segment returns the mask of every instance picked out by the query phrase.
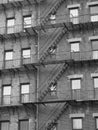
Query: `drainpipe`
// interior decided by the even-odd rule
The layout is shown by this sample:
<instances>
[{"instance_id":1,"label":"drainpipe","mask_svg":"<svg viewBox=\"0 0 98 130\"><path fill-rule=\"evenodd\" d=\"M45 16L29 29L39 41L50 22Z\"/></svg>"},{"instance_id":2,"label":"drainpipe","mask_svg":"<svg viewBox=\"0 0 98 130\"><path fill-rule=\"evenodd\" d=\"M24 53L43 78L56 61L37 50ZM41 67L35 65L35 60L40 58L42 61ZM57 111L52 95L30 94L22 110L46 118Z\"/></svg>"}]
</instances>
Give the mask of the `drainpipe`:
<instances>
[{"instance_id":1,"label":"drainpipe","mask_svg":"<svg viewBox=\"0 0 98 130\"><path fill-rule=\"evenodd\" d=\"M38 66L37 69L37 85L36 98L37 103L38 102L39 92L38 94L39 84L39 76L40 70L40 66ZM36 130L40 129L39 128L39 104L36 104ZM37 51L38 57L37 55L38 61L39 63L39 44L40 40L39 42L40 38L40 31L38 31L37 34L37 49L38 53ZM38 20L37 18L37 24L40 25L40 1L37 5L37 14L38 12L37 16Z\"/></svg>"}]
</instances>

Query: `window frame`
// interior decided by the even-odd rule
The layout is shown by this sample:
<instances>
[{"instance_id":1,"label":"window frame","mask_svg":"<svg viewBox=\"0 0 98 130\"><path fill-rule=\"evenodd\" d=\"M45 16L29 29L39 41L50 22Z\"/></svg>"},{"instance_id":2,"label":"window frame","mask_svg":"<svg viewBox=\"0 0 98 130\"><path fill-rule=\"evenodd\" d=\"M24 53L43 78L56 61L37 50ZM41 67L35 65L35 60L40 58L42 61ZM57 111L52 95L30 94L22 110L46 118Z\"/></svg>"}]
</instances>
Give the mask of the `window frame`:
<instances>
[{"instance_id":1,"label":"window frame","mask_svg":"<svg viewBox=\"0 0 98 130\"><path fill-rule=\"evenodd\" d=\"M0 121L0 130L3 130L1 128L1 124L4 123L9 123L9 127L10 127L10 121L6 120L2 121ZM7 129L9 130L10 128Z\"/></svg>"},{"instance_id":2,"label":"window frame","mask_svg":"<svg viewBox=\"0 0 98 130\"><path fill-rule=\"evenodd\" d=\"M50 91L50 95L52 96L56 96L57 94L57 83L55 83L51 85L49 89ZM52 85L54 89L53 90L51 89L52 87Z\"/></svg>"},{"instance_id":3,"label":"window frame","mask_svg":"<svg viewBox=\"0 0 98 130\"><path fill-rule=\"evenodd\" d=\"M98 79L98 76L94 77L93 76L93 81L94 89L97 89L98 87L97 85L97 88L94 80L94 79Z\"/></svg>"},{"instance_id":4,"label":"window frame","mask_svg":"<svg viewBox=\"0 0 98 130\"><path fill-rule=\"evenodd\" d=\"M11 18L6 18L6 30L7 34L9 34L14 33L15 21L15 17L9 17ZM11 26L11 24L9 27L8 22L10 20L14 20L14 25ZM8 29L11 29L12 27L13 31L9 32Z\"/></svg>"},{"instance_id":5,"label":"window frame","mask_svg":"<svg viewBox=\"0 0 98 130\"><path fill-rule=\"evenodd\" d=\"M98 39L91 39L91 44L92 50L93 50L97 51L98 49L93 49L93 42L96 41L98 42Z\"/></svg>"},{"instance_id":6,"label":"window frame","mask_svg":"<svg viewBox=\"0 0 98 130\"><path fill-rule=\"evenodd\" d=\"M77 6L75 7L70 7L69 10L69 15L70 21L74 24L78 24L79 22L79 7ZM71 13L71 10L77 10L78 14L78 15L73 16Z\"/></svg>"},{"instance_id":7,"label":"window frame","mask_svg":"<svg viewBox=\"0 0 98 130\"><path fill-rule=\"evenodd\" d=\"M9 104L10 105L11 104L11 100L12 88L11 84L5 84L7 85L3 85L2 88L2 104L4 105L8 105ZM7 88L5 87L10 87L10 94L6 95L4 95L4 88ZM5 99L3 98L7 97L8 98L9 96L9 103L6 104L5 101Z\"/></svg>"},{"instance_id":8,"label":"window frame","mask_svg":"<svg viewBox=\"0 0 98 130\"><path fill-rule=\"evenodd\" d=\"M72 119L71 117L72 123L72 130L82 130L83 128L83 118L81 117L73 117ZM80 120L81 118L81 124L82 128L76 128L78 129L74 128L74 125L73 120L75 120L78 119Z\"/></svg>"},{"instance_id":9,"label":"window frame","mask_svg":"<svg viewBox=\"0 0 98 130\"><path fill-rule=\"evenodd\" d=\"M20 122L23 121L28 121L28 128L29 126L29 119L22 119L18 121L18 124L19 130L21 130L20 127Z\"/></svg>"},{"instance_id":10,"label":"window frame","mask_svg":"<svg viewBox=\"0 0 98 130\"><path fill-rule=\"evenodd\" d=\"M5 59L4 57L5 61L12 61L13 59L13 50L7 50L3 53L5 53L4 55ZM11 55L12 58L8 59L7 57L7 53L12 53L12 57Z\"/></svg>"},{"instance_id":11,"label":"window frame","mask_svg":"<svg viewBox=\"0 0 98 130\"><path fill-rule=\"evenodd\" d=\"M97 52L98 54L98 49L93 49L93 41L98 41L98 39L91 39L91 43L92 53L92 58L94 59L98 59L98 55ZM95 51L97 55L94 55L94 53Z\"/></svg>"},{"instance_id":12,"label":"window frame","mask_svg":"<svg viewBox=\"0 0 98 130\"><path fill-rule=\"evenodd\" d=\"M23 59L30 59L31 57L31 48L22 48L22 50L21 54ZM29 51L28 50L30 51L30 55L23 55L24 50L25 51Z\"/></svg>"},{"instance_id":13,"label":"window frame","mask_svg":"<svg viewBox=\"0 0 98 130\"><path fill-rule=\"evenodd\" d=\"M98 130L98 129L97 126L98 128L97 124L98 116L96 116L95 119L95 129ZM96 119L97 119L97 120L96 121Z\"/></svg>"},{"instance_id":14,"label":"window frame","mask_svg":"<svg viewBox=\"0 0 98 130\"><path fill-rule=\"evenodd\" d=\"M71 53L76 53L80 52L80 41L75 41L77 42L73 41L75 42L70 42L70 49ZM72 49L72 45L75 45L73 44L78 44L78 50L73 49L75 50L74 52Z\"/></svg>"},{"instance_id":15,"label":"window frame","mask_svg":"<svg viewBox=\"0 0 98 130\"><path fill-rule=\"evenodd\" d=\"M21 83L20 86L20 102L22 103L29 102L30 101L30 83ZM25 93L22 93L22 86L24 85L28 85L29 89L28 87L29 91L29 92ZM25 95L26 96L28 96L26 98L29 98L27 99L26 100L28 101L24 101L25 99Z\"/></svg>"},{"instance_id":16,"label":"window frame","mask_svg":"<svg viewBox=\"0 0 98 130\"><path fill-rule=\"evenodd\" d=\"M56 22L56 14L51 14L50 17L50 22L51 24L55 24Z\"/></svg>"},{"instance_id":17,"label":"window frame","mask_svg":"<svg viewBox=\"0 0 98 130\"><path fill-rule=\"evenodd\" d=\"M23 29L25 33L26 29L32 27L32 15L30 14L26 15L24 15L23 18ZM25 18L31 18L30 22L31 20L31 24L25 24ZM29 26L31 27L28 27Z\"/></svg>"},{"instance_id":18,"label":"window frame","mask_svg":"<svg viewBox=\"0 0 98 130\"><path fill-rule=\"evenodd\" d=\"M92 15L91 10L90 8L93 7L98 6L98 4L90 4L89 7L90 19L91 23L92 22L98 22L98 14L94 13L96 14L93 13ZM94 16L95 18L97 16L97 21L96 18L94 19L96 20L92 21L92 17Z\"/></svg>"},{"instance_id":19,"label":"window frame","mask_svg":"<svg viewBox=\"0 0 98 130\"><path fill-rule=\"evenodd\" d=\"M81 82L81 78L71 78L70 80L71 84L71 88L73 91L76 90L80 90L82 85ZM80 81L80 87L79 88L75 88L73 89L72 81L75 81L78 80Z\"/></svg>"},{"instance_id":20,"label":"window frame","mask_svg":"<svg viewBox=\"0 0 98 130\"><path fill-rule=\"evenodd\" d=\"M52 55L56 55L57 51L57 46L55 46L49 49L49 54Z\"/></svg>"}]
</instances>

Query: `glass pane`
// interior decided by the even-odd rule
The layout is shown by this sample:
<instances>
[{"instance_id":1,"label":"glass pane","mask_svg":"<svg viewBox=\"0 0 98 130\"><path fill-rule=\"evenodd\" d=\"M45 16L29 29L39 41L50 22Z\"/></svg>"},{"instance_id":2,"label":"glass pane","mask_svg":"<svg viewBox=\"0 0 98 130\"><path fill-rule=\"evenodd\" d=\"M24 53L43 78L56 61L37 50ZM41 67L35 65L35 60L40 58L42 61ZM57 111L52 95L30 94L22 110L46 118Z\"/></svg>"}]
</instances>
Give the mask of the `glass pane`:
<instances>
[{"instance_id":1,"label":"glass pane","mask_svg":"<svg viewBox=\"0 0 98 130\"><path fill-rule=\"evenodd\" d=\"M31 16L26 16L28 17L24 17L24 28L31 27Z\"/></svg>"},{"instance_id":2,"label":"glass pane","mask_svg":"<svg viewBox=\"0 0 98 130\"><path fill-rule=\"evenodd\" d=\"M11 95L11 86L6 86L4 87L3 88L3 95Z\"/></svg>"},{"instance_id":3,"label":"glass pane","mask_svg":"<svg viewBox=\"0 0 98 130\"><path fill-rule=\"evenodd\" d=\"M15 19L8 19L7 22L7 27L12 26L14 26L15 22Z\"/></svg>"},{"instance_id":4,"label":"glass pane","mask_svg":"<svg viewBox=\"0 0 98 130\"><path fill-rule=\"evenodd\" d=\"M11 51L7 52L5 54L5 60L12 60L13 58L13 52Z\"/></svg>"},{"instance_id":5,"label":"glass pane","mask_svg":"<svg viewBox=\"0 0 98 130\"><path fill-rule=\"evenodd\" d=\"M57 87L56 85L52 85L50 88L51 95L56 95Z\"/></svg>"},{"instance_id":6,"label":"glass pane","mask_svg":"<svg viewBox=\"0 0 98 130\"><path fill-rule=\"evenodd\" d=\"M29 94L22 94L21 97L21 102L24 103L29 102Z\"/></svg>"},{"instance_id":7,"label":"glass pane","mask_svg":"<svg viewBox=\"0 0 98 130\"><path fill-rule=\"evenodd\" d=\"M91 16L91 21L94 22L98 21L98 15L93 15L95 16Z\"/></svg>"},{"instance_id":8,"label":"glass pane","mask_svg":"<svg viewBox=\"0 0 98 130\"><path fill-rule=\"evenodd\" d=\"M30 49L25 49L27 50L23 50L23 58L30 58Z\"/></svg>"},{"instance_id":9,"label":"glass pane","mask_svg":"<svg viewBox=\"0 0 98 130\"><path fill-rule=\"evenodd\" d=\"M90 13L93 14L98 14L98 5L94 6L90 6Z\"/></svg>"},{"instance_id":10,"label":"glass pane","mask_svg":"<svg viewBox=\"0 0 98 130\"><path fill-rule=\"evenodd\" d=\"M73 119L73 129L82 129L82 119Z\"/></svg>"},{"instance_id":11,"label":"glass pane","mask_svg":"<svg viewBox=\"0 0 98 130\"><path fill-rule=\"evenodd\" d=\"M98 78L94 78L94 88L98 88Z\"/></svg>"},{"instance_id":12,"label":"glass pane","mask_svg":"<svg viewBox=\"0 0 98 130\"><path fill-rule=\"evenodd\" d=\"M78 9L70 9L70 15L71 19L73 17L78 17Z\"/></svg>"},{"instance_id":13,"label":"glass pane","mask_svg":"<svg viewBox=\"0 0 98 130\"><path fill-rule=\"evenodd\" d=\"M9 130L9 122L1 122L1 130Z\"/></svg>"},{"instance_id":14,"label":"glass pane","mask_svg":"<svg viewBox=\"0 0 98 130\"><path fill-rule=\"evenodd\" d=\"M98 129L98 118L96 118L96 129Z\"/></svg>"},{"instance_id":15,"label":"glass pane","mask_svg":"<svg viewBox=\"0 0 98 130\"><path fill-rule=\"evenodd\" d=\"M14 33L14 31L15 19L13 17L12 19L8 19L7 22L7 33L9 34L10 33Z\"/></svg>"},{"instance_id":16,"label":"glass pane","mask_svg":"<svg viewBox=\"0 0 98 130\"><path fill-rule=\"evenodd\" d=\"M71 52L78 52L79 50L79 43L71 43Z\"/></svg>"},{"instance_id":17,"label":"glass pane","mask_svg":"<svg viewBox=\"0 0 98 130\"><path fill-rule=\"evenodd\" d=\"M14 26L12 27L8 27L7 30L7 34L15 33L14 32Z\"/></svg>"},{"instance_id":18,"label":"glass pane","mask_svg":"<svg viewBox=\"0 0 98 130\"><path fill-rule=\"evenodd\" d=\"M79 22L79 18L77 17L73 17L72 19L71 17L71 22L74 24L78 24Z\"/></svg>"},{"instance_id":19,"label":"glass pane","mask_svg":"<svg viewBox=\"0 0 98 130\"><path fill-rule=\"evenodd\" d=\"M98 59L98 51L93 51L93 59Z\"/></svg>"},{"instance_id":20,"label":"glass pane","mask_svg":"<svg viewBox=\"0 0 98 130\"><path fill-rule=\"evenodd\" d=\"M56 16L55 15L51 15L50 18L51 20L55 20L56 18Z\"/></svg>"},{"instance_id":21,"label":"glass pane","mask_svg":"<svg viewBox=\"0 0 98 130\"><path fill-rule=\"evenodd\" d=\"M50 88L52 92L53 91L55 90L56 92L56 85L52 85Z\"/></svg>"},{"instance_id":22,"label":"glass pane","mask_svg":"<svg viewBox=\"0 0 98 130\"><path fill-rule=\"evenodd\" d=\"M74 24L78 24L79 23L79 19L78 15L79 17L78 10L79 9L70 9L70 18L72 23Z\"/></svg>"},{"instance_id":23,"label":"glass pane","mask_svg":"<svg viewBox=\"0 0 98 130\"><path fill-rule=\"evenodd\" d=\"M29 93L29 84L24 84L26 85L21 85L21 94Z\"/></svg>"},{"instance_id":24,"label":"glass pane","mask_svg":"<svg viewBox=\"0 0 98 130\"><path fill-rule=\"evenodd\" d=\"M79 79L73 79L72 82L72 89L80 89L81 87L81 80Z\"/></svg>"},{"instance_id":25,"label":"glass pane","mask_svg":"<svg viewBox=\"0 0 98 130\"><path fill-rule=\"evenodd\" d=\"M20 121L19 123L20 129L18 130L29 130L29 121L27 120L23 120L25 121Z\"/></svg>"},{"instance_id":26,"label":"glass pane","mask_svg":"<svg viewBox=\"0 0 98 130\"><path fill-rule=\"evenodd\" d=\"M55 126L54 125L53 130L57 130L57 127Z\"/></svg>"},{"instance_id":27,"label":"glass pane","mask_svg":"<svg viewBox=\"0 0 98 130\"><path fill-rule=\"evenodd\" d=\"M3 104L6 105L12 103L10 102L11 100L10 101L11 97L9 96L3 96Z\"/></svg>"},{"instance_id":28,"label":"glass pane","mask_svg":"<svg viewBox=\"0 0 98 130\"><path fill-rule=\"evenodd\" d=\"M94 40L93 42L92 40L92 48L93 50L97 50L98 48L98 40Z\"/></svg>"},{"instance_id":29,"label":"glass pane","mask_svg":"<svg viewBox=\"0 0 98 130\"><path fill-rule=\"evenodd\" d=\"M56 15L52 15L50 16L51 24L55 24L56 22Z\"/></svg>"}]
</instances>

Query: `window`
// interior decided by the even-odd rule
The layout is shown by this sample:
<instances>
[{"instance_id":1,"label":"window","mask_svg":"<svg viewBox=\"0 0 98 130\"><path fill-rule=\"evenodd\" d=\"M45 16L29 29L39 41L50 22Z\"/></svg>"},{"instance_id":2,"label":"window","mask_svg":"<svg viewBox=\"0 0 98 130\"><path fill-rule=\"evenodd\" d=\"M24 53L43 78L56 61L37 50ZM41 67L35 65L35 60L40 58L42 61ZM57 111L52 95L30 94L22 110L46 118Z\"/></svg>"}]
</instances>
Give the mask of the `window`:
<instances>
[{"instance_id":1,"label":"window","mask_svg":"<svg viewBox=\"0 0 98 130\"><path fill-rule=\"evenodd\" d=\"M3 104L10 104L11 96L11 85L5 85L7 86L3 86Z\"/></svg>"},{"instance_id":2,"label":"window","mask_svg":"<svg viewBox=\"0 0 98 130\"><path fill-rule=\"evenodd\" d=\"M51 54L55 54L56 52L57 46L52 46L54 47L50 48L49 53Z\"/></svg>"},{"instance_id":3,"label":"window","mask_svg":"<svg viewBox=\"0 0 98 130\"><path fill-rule=\"evenodd\" d=\"M23 20L24 29L31 27L31 15L27 15L29 16L25 16L24 15Z\"/></svg>"},{"instance_id":4,"label":"window","mask_svg":"<svg viewBox=\"0 0 98 130\"><path fill-rule=\"evenodd\" d=\"M9 130L10 125L9 127L10 124L9 121L3 121L5 122L0 122L0 130Z\"/></svg>"},{"instance_id":5,"label":"window","mask_svg":"<svg viewBox=\"0 0 98 130\"><path fill-rule=\"evenodd\" d=\"M95 6L90 6L90 11L91 17L91 21L94 22L98 21L98 5L93 5Z\"/></svg>"},{"instance_id":6,"label":"window","mask_svg":"<svg viewBox=\"0 0 98 130\"><path fill-rule=\"evenodd\" d=\"M21 84L21 102L24 103L29 101L29 90L30 84L28 83L26 84Z\"/></svg>"},{"instance_id":7,"label":"window","mask_svg":"<svg viewBox=\"0 0 98 130\"><path fill-rule=\"evenodd\" d=\"M22 49L22 57L25 58L30 58L31 53L30 55L31 51L30 48L25 48L27 49Z\"/></svg>"},{"instance_id":8,"label":"window","mask_svg":"<svg viewBox=\"0 0 98 130\"><path fill-rule=\"evenodd\" d=\"M81 79L71 79L71 83L72 87L73 90L78 89L82 88L81 87Z\"/></svg>"},{"instance_id":9,"label":"window","mask_svg":"<svg viewBox=\"0 0 98 130\"><path fill-rule=\"evenodd\" d=\"M9 51L5 51L5 60L12 60L13 58L13 51L11 50L7 50Z\"/></svg>"},{"instance_id":10,"label":"window","mask_svg":"<svg viewBox=\"0 0 98 130\"><path fill-rule=\"evenodd\" d=\"M98 77L94 77L93 79L94 83L94 88L98 88Z\"/></svg>"},{"instance_id":11,"label":"window","mask_svg":"<svg viewBox=\"0 0 98 130\"><path fill-rule=\"evenodd\" d=\"M95 120L96 125L96 129L98 129L98 117L96 117Z\"/></svg>"},{"instance_id":12,"label":"window","mask_svg":"<svg viewBox=\"0 0 98 130\"><path fill-rule=\"evenodd\" d=\"M55 96L57 92L57 84L55 83L51 85L50 88L50 94Z\"/></svg>"},{"instance_id":13,"label":"window","mask_svg":"<svg viewBox=\"0 0 98 130\"><path fill-rule=\"evenodd\" d=\"M20 120L19 123L19 130L29 130L29 121L27 120Z\"/></svg>"},{"instance_id":14,"label":"window","mask_svg":"<svg viewBox=\"0 0 98 130\"><path fill-rule=\"evenodd\" d=\"M92 41L92 45L93 55L93 59L98 59L98 40L92 40L91 43Z\"/></svg>"},{"instance_id":15,"label":"window","mask_svg":"<svg viewBox=\"0 0 98 130\"><path fill-rule=\"evenodd\" d=\"M55 126L54 124L53 130L57 130L57 122Z\"/></svg>"},{"instance_id":16,"label":"window","mask_svg":"<svg viewBox=\"0 0 98 130\"><path fill-rule=\"evenodd\" d=\"M72 23L74 24L78 24L79 22L79 13L78 8L73 8L68 10L70 10L70 18Z\"/></svg>"},{"instance_id":17,"label":"window","mask_svg":"<svg viewBox=\"0 0 98 130\"><path fill-rule=\"evenodd\" d=\"M71 52L79 52L80 51L79 48L79 42L75 42L77 43L71 43Z\"/></svg>"},{"instance_id":18,"label":"window","mask_svg":"<svg viewBox=\"0 0 98 130\"><path fill-rule=\"evenodd\" d=\"M93 50L93 59L98 59L98 51Z\"/></svg>"},{"instance_id":19,"label":"window","mask_svg":"<svg viewBox=\"0 0 98 130\"><path fill-rule=\"evenodd\" d=\"M82 118L73 118L72 121L72 125L73 129L79 129L77 130L82 129Z\"/></svg>"},{"instance_id":20,"label":"window","mask_svg":"<svg viewBox=\"0 0 98 130\"><path fill-rule=\"evenodd\" d=\"M15 18L8 18L7 21L7 32L8 34L13 33L14 33L15 20Z\"/></svg>"},{"instance_id":21,"label":"window","mask_svg":"<svg viewBox=\"0 0 98 130\"><path fill-rule=\"evenodd\" d=\"M57 15L54 14L50 15L50 20L51 24L55 24L56 22L56 16Z\"/></svg>"}]
</instances>

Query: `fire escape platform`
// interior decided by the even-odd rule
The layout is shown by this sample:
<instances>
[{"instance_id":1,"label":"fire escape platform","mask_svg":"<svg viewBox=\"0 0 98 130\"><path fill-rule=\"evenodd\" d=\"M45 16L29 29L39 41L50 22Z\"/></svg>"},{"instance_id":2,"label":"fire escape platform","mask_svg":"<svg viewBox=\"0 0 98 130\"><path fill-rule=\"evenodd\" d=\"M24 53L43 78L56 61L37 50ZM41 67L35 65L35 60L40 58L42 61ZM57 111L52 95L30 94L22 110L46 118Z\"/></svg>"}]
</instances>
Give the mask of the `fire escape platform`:
<instances>
[{"instance_id":1,"label":"fire escape platform","mask_svg":"<svg viewBox=\"0 0 98 130\"><path fill-rule=\"evenodd\" d=\"M15 104L11 105L13 104L2 105L4 104L0 105L0 109L9 108L16 108L24 106L21 104Z\"/></svg>"},{"instance_id":2,"label":"fire escape platform","mask_svg":"<svg viewBox=\"0 0 98 130\"><path fill-rule=\"evenodd\" d=\"M36 70L37 68L32 64L25 64L19 67L5 68L1 69L0 72L0 73L4 73L8 72L13 73L18 72L22 72L26 70L31 71L32 70Z\"/></svg>"},{"instance_id":3,"label":"fire escape platform","mask_svg":"<svg viewBox=\"0 0 98 130\"><path fill-rule=\"evenodd\" d=\"M37 4L43 1L44 0L12 0L14 1L4 2L0 3L0 9L5 9L12 8L16 8L20 7L20 8L27 5Z\"/></svg>"},{"instance_id":4,"label":"fire escape platform","mask_svg":"<svg viewBox=\"0 0 98 130\"><path fill-rule=\"evenodd\" d=\"M56 99L58 100L53 100L39 101L32 102L22 103L25 104L29 105L32 104L44 104L57 103L70 103L68 104L75 103L79 103L92 102L98 103L98 99L94 99L82 100L70 99L71 100L61 99L63 100Z\"/></svg>"},{"instance_id":5,"label":"fire escape platform","mask_svg":"<svg viewBox=\"0 0 98 130\"><path fill-rule=\"evenodd\" d=\"M22 31L14 33L6 34L0 34L0 39L10 39L22 37L28 36L37 35L36 31L32 28L34 27L25 29L25 32Z\"/></svg>"},{"instance_id":6,"label":"fire escape platform","mask_svg":"<svg viewBox=\"0 0 98 130\"><path fill-rule=\"evenodd\" d=\"M13 38L23 37L28 36L37 35L37 31L43 30L46 31L47 29L58 28L62 28L60 27L64 28L65 27L67 31L73 31L78 30L76 31L81 30L87 30L95 28L95 27L98 28L98 22L90 22L82 23L74 24L71 22L64 22L62 23L49 24L43 25L45 26L39 25L37 25L33 27L27 28L26 27L25 31L15 32L17 33L4 34L0 34L0 38L8 39Z\"/></svg>"},{"instance_id":7,"label":"fire escape platform","mask_svg":"<svg viewBox=\"0 0 98 130\"><path fill-rule=\"evenodd\" d=\"M90 63L88 64L98 63L98 59L83 60L78 60L76 61L71 59L67 60L66 59L62 60L54 60L41 63L37 62L39 63L35 62L37 63L30 63L21 65L23 66L8 68L1 68L0 72L17 72L27 70L36 69L34 70L38 69L35 67L42 65L43 66L51 64L61 64L65 63L70 65L75 64L79 64Z\"/></svg>"},{"instance_id":8,"label":"fire escape platform","mask_svg":"<svg viewBox=\"0 0 98 130\"><path fill-rule=\"evenodd\" d=\"M64 27L68 29L69 31L74 30L72 31L77 30L82 30L86 29L84 30L92 29L96 27L98 27L98 22L91 22L87 21L89 22L85 22L74 24L71 22L64 22L52 24L45 24L44 26L40 24L41 25L38 25L34 26L34 30L43 30L55 28L59 28Z\"/></svg>"}]
</instances>

